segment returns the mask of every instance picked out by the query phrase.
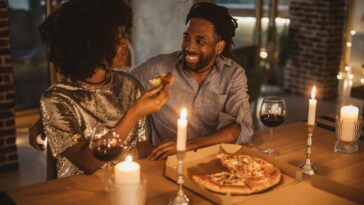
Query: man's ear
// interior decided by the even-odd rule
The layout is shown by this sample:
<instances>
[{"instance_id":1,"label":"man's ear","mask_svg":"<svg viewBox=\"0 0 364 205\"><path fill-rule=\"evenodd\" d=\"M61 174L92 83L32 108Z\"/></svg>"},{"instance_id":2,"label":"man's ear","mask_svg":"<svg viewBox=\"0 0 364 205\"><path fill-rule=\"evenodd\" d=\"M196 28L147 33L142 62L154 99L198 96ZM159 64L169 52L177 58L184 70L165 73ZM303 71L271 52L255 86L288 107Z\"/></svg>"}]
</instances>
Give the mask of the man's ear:
<instances>
[{"instance_id":1,"label":"man's ear","mask_svg":"<svg viewBox=\"0 0 364 205\"><path fill-rule=\"evenodd\" d=\"M225 47L225 41L224 40L220 40L216 45L215 48L215 52L218 54L216 55L220 55L223 51Z\"/></svg>"}]
</instances>

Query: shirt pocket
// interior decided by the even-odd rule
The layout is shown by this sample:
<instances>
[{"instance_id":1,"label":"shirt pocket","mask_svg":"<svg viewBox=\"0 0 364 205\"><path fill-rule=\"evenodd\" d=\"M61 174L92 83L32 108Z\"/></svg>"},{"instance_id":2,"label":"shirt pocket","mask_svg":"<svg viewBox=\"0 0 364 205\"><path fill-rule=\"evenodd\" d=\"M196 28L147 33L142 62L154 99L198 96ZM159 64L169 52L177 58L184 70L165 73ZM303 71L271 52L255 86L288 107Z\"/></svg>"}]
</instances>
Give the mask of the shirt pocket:
<instances>
[{"instance_id":1,"label":"shirt pocket","mask_svg":"<svg viewBox=\"0 0 364 205\"><path fill-rule=\"evenodd\" d=\"M213 91L207 90L205 90L201 96L196 107L199 109L199 112L202 117L204 122L205 122L211 126L217 126L218 122L218 118L220 113L225 111L225 103L227 98L227 94L219 94Z\"/></svg>"}]
</instances>

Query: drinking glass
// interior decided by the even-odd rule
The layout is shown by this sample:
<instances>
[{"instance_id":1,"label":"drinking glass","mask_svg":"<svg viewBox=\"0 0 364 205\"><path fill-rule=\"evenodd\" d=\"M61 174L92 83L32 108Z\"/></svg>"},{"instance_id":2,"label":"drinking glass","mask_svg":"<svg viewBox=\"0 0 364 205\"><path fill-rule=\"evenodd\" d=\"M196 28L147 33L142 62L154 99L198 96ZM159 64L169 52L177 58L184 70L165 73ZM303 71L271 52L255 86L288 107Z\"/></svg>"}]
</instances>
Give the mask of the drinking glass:
<instances>
[{"instance_id":1,"label":"drinking glass","mask_svg":"<svg viewBox=\"0 0 364 205\"><path fill-rule=\"evenodd\" d=\"M268 145L269 143L269 147L266 149L262 151L265 153L270 155L274 155L278 153L273 149L272 146L273 128L278 126L283 123L286 115L286 107L284 99L282 97L274 96L269 96L263 99L259 113L259 115L260 119L264 125L270 128L269 140Z\"/></svg>"},{"instance_id":2,"label":"drinking glass","mask_svg":"<svg viewBox=\"0 0 364 205\"><path fill-rule=\"evenodd\" d=\"M122 153L123 149L122 143L118 134L112 130L110 131L103 127L104 126L96 125L93 130L93 132L90 139L90 148L94 157L101 161L103 161L107 163L106 172L106 183L105 192L109 192L111 188L110 186L109 179L111 179L111 169L112 161L118 158L121 153Z\"/></svg>"}]
</instances>

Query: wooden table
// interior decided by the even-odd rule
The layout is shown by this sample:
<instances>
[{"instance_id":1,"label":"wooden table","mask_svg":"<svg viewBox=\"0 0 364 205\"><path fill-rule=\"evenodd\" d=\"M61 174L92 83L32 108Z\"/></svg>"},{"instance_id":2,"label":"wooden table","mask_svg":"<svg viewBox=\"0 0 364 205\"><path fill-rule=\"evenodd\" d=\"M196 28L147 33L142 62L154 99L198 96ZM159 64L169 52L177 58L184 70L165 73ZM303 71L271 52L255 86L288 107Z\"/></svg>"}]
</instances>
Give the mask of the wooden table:
<instances>
[{"instance_id":1,"label":"wooden table","mask_svg":"<svg viewBox=\"0 0 364 205\"><path fill-rule=\"evenodd\" d=\"M34 204L38 205L47 204L110 204L109 196L101 191L104 186L103 173L104 172L100 171L93 175L79 175L32 185L18 188L6 192L17 204ZM319 166L318 175L326 177L340 183L354 187L360 190L364 190L364 142L359 142L360 152L348 155L336 153L332 150L336 139L333 132L329 130L317 127L313 136L313 151L312 160ZM287 161L291 164L296 165L305 159L306 139L306 124L301 122L278 127L275 131L272 147L279 151L277 158ZM147 176L148 182L147 200L146 204L151 205L167 204L169 198L176 193L176 184L172 181L164 177L163 173L165 161L160 161L140 160L139 162L142 168L142 172ZM282 189L271 195L260 194L250 200L248 204L259 204L268 200L271 204L289 204L293 200L298 204L313 204L318 198L310 198L311 193L324 192L301 183L297 187L297 191ZM266 139L269 133L266 131L256 133L254 140L255 146L262 147L267 146ZM186 189L187 194L194 204L203 205L212 203ZM332 201L325 201L329 204L342 204L339 198ZM290 197L289 199L284 197L279 197L279 193ZM275 196L275 200L270 199Z\"/></svg>"},{"instance_id":2,"label":"wooden table","mask_svg":"<svg viewBox=\"0 0 364 205\"><path fill-rule=\"evenodd\" d=\"M364 142L359 140L359 152L352 154L343 154L334 152L334 147L336 140L335 134L332 130L316 127L312 139L312 161L317 165L318 169L317 174L338 182L355 187L364 191ZM307 137L305 128L306 124L301 122L275 128L272 146L279 152L279 156L277 158L287 162L293 165L297 165L305 159L305 153ZM261 147L266 146L266 140L264 138L268 137L269 132L257 132L254 140L254 144Z\"/></svg>"}]
</instances>

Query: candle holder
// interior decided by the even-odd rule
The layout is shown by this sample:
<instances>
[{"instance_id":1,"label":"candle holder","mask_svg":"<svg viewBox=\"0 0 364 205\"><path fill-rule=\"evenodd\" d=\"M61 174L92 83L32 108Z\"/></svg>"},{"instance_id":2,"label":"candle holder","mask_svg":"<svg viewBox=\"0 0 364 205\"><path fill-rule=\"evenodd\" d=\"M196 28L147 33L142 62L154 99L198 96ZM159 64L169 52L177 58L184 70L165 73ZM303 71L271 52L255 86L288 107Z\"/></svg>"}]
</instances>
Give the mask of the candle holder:
<instances>
[{"instance_id":1,"label":"candle holder","mask_svg":"<svg viewBox=\"0 0 364 205\"><path fill-rule=\"evenodd\" d=\"M360 117L355 121L346 121L342 119L337 114L336 119L336 126L335 124L336 130L336 134L337 140L334 147L334 151L337 152L349 154L350 153L354 153L359 151L358 141L361 131L361 117Z\"/></svg>"},{"instance_id":2,"label":"candle holder","mask_svg":"<svg viewBox=\"0 0 364 205\"><path fill-rule=\"evenodd\" d=\"M312 153L311 149L312 143L312 136L314 131L315 125L308 125L307 131L308 135L307 142L306 156L306 160L300 164L299 165L298 167L302 169L303 173L309 175L313 175L315 174L317 169L315 165L313 163L310 158L311 158L311 153Z\"/></svg>"},{"instance_id":3,"label":"candle holder","mask_svg":"<svg viewBox=\"0 0 364 205\"><path fill-rule=\"evenodd\" d=\"M177 181L178 187L177 193L176 196L175 196L170 199L168 204L171 205L189 205L190 203L190 199L184 194L183 187L184 180L183 179L183 175L185 151L177 151L177 155L178 165L177 169L178 177Z\"/></svg>"}]
</instances>

